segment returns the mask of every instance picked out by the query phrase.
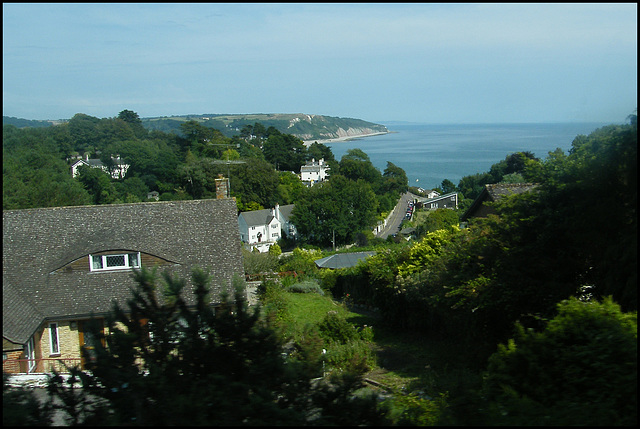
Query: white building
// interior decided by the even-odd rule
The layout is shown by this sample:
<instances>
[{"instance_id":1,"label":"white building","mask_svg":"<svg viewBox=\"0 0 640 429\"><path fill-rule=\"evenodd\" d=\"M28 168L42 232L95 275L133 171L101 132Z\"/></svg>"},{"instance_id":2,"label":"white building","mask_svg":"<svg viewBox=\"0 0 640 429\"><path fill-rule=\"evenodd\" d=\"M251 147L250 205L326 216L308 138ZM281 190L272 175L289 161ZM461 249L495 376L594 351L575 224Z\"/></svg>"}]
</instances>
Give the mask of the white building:
<instances>
[{"instance_id":1,"label":"white building","mask_svg":"<svg viewBox=\"0 0 640 429\"><path fill-rule=\"evenodd\" d=\"M301 166L301 180L311 186L315 183L324 181L328 178L330 169L323 159L316 161L313 158L311 162Z\"/></svg>"},{"instance_id":2,"label":"white building","mask_svg":"<svg viewBox=\"0 0 640 429\"><path fill-rule=\"evenodd\" d=\"M279 206L277 203L275 208L243 212L238 216L238 220L241 240L245 245L249 246L251 250L256 249L261 252L267 252L271 246L283 237L283 233L290 237L295 237L297 233L294 226L290 223L289 219L294 205Z\"/></svg>"},{"instance_id":3,"label":"white building","mask_svg":"<svg viewBox=\"0 0 640 429\"><path fill-rule=\"evenodd\" d=\"M77 177L79 173L78 168L83 165L88 166L92 168L99 168L108 173L109 173L108 167L99 159L88 159L88 155L85 159L81 159L75 162L71 165L71 169L72 177ZM120 157L112 158L114 165L110 176L114 179L119 179L124 178L128 169L130 165L124 163Z\"/></svg>"}]
</instances>

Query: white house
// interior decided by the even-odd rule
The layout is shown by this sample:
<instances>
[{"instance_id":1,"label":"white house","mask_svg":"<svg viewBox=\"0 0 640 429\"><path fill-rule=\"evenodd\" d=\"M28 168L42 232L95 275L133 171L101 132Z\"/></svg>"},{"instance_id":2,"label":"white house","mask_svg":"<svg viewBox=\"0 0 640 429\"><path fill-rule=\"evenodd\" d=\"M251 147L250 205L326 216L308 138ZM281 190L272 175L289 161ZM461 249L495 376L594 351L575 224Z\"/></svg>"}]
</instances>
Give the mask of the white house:
<instances>
[{"instance_id":1,"label":"white house","mask_svg":"<svg viewBox=\"0 0 640 429\"><path fill-rule=\"evenodd\" d=\"M306 182L311 186L315 183L324 181L328 178L330 169L328 165L324 162L324 159L321 159L316 162L313 158L311 162L301 166L301 181Z\"/></svg>"},{"instance_id":2,"label":"white house","mask_svg":"<svg viewBox=\"0 0 640 429\"><path fill-rule=\"evenodd\" d=\"M432 191L425 191L426 195L426 198L429 199L435 198L440 196L440 193L434 190L430 190Z\"/></svg>"},{"instance_id":3,"label":"white house","mask_svg":"<svg viewBox=\"0 0 640 429\"><path fill-rule=\"evenodd\" d=\"M277 204L275 208L243 212L238 216L238 220L241 240L245 245L249 246L251 250L256 249L261 252L267 252L271 246L283 237L283 231L288 236L296 236L295 227L290 223L289 218L294 205L288 205L281 207Z\"/></svg>"},{"instance_id":4,"label":"white house","mask_svg":"<svg viewBox=\"0 0 640 429\"><path fill-rule=\"evenodd\" d=\"M79 173L78 170L80 166L84 165L88 166L92 168L99 168L108 173L109 171L108 167L99 159L89 159L86 156L85 159L81 159L73 163L71 166L72 177L76 178ZM128 169L130 165L124 163L120 157L113 158L114 166L110 176L114 179L119 179L124 178Z\"/></svg>"}]
</instances>

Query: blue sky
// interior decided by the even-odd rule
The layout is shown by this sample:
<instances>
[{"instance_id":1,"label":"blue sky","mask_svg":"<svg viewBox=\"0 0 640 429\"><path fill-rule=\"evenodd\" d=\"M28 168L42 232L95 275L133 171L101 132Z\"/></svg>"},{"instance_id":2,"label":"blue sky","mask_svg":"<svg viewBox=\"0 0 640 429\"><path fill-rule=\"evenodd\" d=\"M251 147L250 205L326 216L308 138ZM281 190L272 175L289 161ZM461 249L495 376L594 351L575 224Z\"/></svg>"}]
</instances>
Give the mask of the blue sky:
<instances>
[{"instance_id":1,"label":"blue sky","mask_svg":"<svg viewBox=\"0 0 640 429\"><path fill-rule=\"evenodd\" d=\"M637 109L637 4L494 4L274 3L58 4L3 3L3 115L32 119L68 119L78 112L102 118L116 116L122 109L134 110L142 117L216 113L302 113L357 118L375 122L404 121L427 123L583 122L623 123Z\"/></svg>"}]
</instances>

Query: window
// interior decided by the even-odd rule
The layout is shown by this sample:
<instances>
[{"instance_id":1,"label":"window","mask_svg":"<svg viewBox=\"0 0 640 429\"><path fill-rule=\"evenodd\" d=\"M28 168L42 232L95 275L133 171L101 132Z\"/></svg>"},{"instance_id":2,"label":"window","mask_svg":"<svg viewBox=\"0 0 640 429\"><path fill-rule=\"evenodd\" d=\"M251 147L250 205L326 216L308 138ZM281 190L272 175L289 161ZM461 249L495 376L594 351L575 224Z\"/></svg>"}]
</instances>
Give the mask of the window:
<instances>
[{"instance_id":1,"label":"window","mask_svg":"<svg viewBox=\"0 0 640 429\"><path fill-rule=\"evenodd\" d=\"M110 270L140 268L140 252L135 253L118 254L98 255L90 255L90 267L91 271Z\"/></svg>"},{"instance_id":2,"label":"window","mask_svg":"<svg viewBox=\"0 0 640 429\"><path fill-rule=\"evenodd\" d=\"M50 323L49 325L50 343L50 353L51 355L55 355L60 354L59 342L58 329L58 324L56 323Z\"/></svg>"},{"instance_id":3,"label":"window","mask_svg":"<svg viewBox=\"0 0 640 429\"><path fill-rule=\"evenodd\" d=\"M28 365L28 372L30 373L34 371L36 367L35 352L35 346L33 337L31 337L28 341L25 348L25 354L27 359Z\"/></svg>"}]
</instances>

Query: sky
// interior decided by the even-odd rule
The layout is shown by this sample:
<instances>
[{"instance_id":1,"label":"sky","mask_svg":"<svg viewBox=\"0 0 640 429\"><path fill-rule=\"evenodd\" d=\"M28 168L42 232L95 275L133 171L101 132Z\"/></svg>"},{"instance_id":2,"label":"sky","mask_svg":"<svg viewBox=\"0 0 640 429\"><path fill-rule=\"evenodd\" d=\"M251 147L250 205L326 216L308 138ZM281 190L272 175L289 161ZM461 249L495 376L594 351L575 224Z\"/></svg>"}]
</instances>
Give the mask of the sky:
<instances>
[{"instance_id":1,"label":"sky","mask_svg":"<svg viewBox=\"0 0 640 429\"><path fill-rule=\"evenodd\" d=\"M493 123L594 122L623 123L637 109L637 3L576 4L336 3L92 3L3 3L3 115L36 120L70 119L77 112L101 118L114 117L124 109L135 111L141 118L193 114L298 113L354 118L384 124L397 121L424 123Z\"/></svg>"}]
</instances>

